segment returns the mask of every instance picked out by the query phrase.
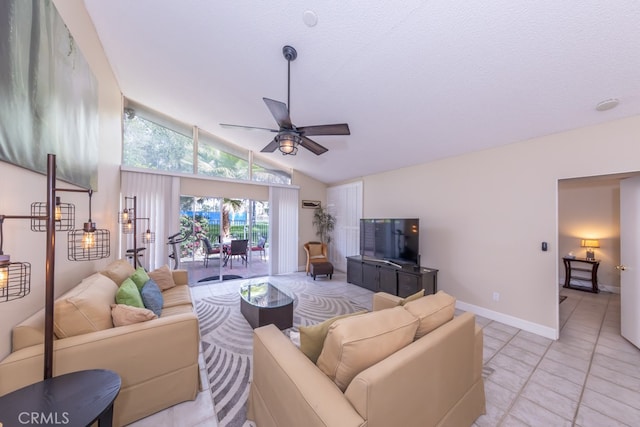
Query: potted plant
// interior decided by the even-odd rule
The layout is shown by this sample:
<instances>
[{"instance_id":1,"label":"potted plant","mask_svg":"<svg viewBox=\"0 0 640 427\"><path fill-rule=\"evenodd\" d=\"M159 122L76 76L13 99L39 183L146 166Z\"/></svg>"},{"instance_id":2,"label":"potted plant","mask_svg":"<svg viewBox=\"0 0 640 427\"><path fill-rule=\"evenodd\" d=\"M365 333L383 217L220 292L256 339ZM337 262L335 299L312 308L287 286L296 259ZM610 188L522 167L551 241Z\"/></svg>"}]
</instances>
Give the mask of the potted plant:
<instances>
[{"instance_id":1,"label":"potted plant","mask_svg":"<svg viewBox=\"0 0 640 427\"><path fill-rule=\"evenodd\" d=\"M335 225L335 218L327 209L322 207L315 208L313 219L313 224L316 228L316 234L320 239L321 242L328 245L331 241L331 234L334 229Z\"/></svg>"}]
</instances>

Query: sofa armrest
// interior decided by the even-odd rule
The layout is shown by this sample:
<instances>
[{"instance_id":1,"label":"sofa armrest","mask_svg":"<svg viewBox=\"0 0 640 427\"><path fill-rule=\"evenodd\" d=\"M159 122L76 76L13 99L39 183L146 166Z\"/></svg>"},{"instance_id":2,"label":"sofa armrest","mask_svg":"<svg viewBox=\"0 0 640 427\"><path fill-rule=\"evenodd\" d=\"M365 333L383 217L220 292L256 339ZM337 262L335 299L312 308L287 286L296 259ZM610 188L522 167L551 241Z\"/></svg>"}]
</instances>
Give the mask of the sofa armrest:
<instances>
[{"instance_id":1,"label":"sofa armrest","mask_svg":"<svg viewBox=\"0 0 640 427\"><path fill-rule=\"evenodd\" d=\"M254 330L253 373L248 417L261 426L303 426L308 427L319 426L360 426L365 423L334 383L323 373L274 325L268 325Z\"/></svg>"},{"instance_id":2,"label":"sofa armrest","mask_svg":"<svg viewBox=\"0 0 640 427\"><path fill-rule=\"evenodd\" d=\"M56 375L87 369L101 368L114 370L121 376L123 389L179 369L185 368L198 363L199 341L198 319L195 313L184 313L152 320L136 324L113 328L54 341L53 372ZM44 361L44 345L34 345L12 353L0 363L0 396L9 392L41 380Z\"/></svg>"},{"instance_id":3,"label":"sofa armrest","mask_svg":"<svg viewBox=\"0 0 640 427\"><path fill-rule=\"evenodd\" d=\"M477 358L482 360L482 356L476 352L477 331L475 327L475 316L470 313L465 313L448 322L356 376L345 391L345 395L363 418L367 419L369 427L380 427L392 425L413 426L426 426L439 425L451 409L464 399L477 382L483 379L476 377ZM483 394L481 399L473 404L484 406Z\"/></svg>"},{"instance_id":4,"label":"sofa armrest","mask_svg":"<svg viewBox=\"0 0 640 427\"><path fill-rule=\"evenodd\" d=\"M373 300L372 311L376 311L388 308L392 308L398 306L403 299L403 298L384 292L378 292L373 295Z\"/></svg>"}]
</instances>

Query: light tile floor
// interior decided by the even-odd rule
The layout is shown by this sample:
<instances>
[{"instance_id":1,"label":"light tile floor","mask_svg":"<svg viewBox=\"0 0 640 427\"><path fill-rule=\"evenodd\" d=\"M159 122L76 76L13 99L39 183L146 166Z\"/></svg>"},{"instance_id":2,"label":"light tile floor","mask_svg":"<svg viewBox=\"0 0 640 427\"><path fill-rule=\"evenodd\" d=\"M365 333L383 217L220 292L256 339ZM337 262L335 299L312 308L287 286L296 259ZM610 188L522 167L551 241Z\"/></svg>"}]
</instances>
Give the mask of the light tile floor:
<instances>
[{"instance_id":1,"label":"light tile floor","mask_svg":"<svg viewBox=\"0 0 640 427\"><path fill-rule=\"evenodd\" d=\"M476 420L476 427L495 426L578 426L583 427L640 426L640 350L620 336L620 295L607 293L594 294L562 288L560 294L568 297L560 306L560 339L555 341L481 317L475 318L484 330L484 363L490 373L485 381L487 413ZM210 393L207 389L200 392L196 400L180 404L132 424L136 427L158 426L213 427L217 425ZM317 281L319 285L330 287L365 306L371 306L371 292L349 284L344 274L337 273L331 281ZM229 281L212 285L191 288L194 299L237 291L238 281ZM303 272L290 275L273 277L272 281L307 280ZM209 387L202 369L203 387Z\"/></svg>"}]
</instances>

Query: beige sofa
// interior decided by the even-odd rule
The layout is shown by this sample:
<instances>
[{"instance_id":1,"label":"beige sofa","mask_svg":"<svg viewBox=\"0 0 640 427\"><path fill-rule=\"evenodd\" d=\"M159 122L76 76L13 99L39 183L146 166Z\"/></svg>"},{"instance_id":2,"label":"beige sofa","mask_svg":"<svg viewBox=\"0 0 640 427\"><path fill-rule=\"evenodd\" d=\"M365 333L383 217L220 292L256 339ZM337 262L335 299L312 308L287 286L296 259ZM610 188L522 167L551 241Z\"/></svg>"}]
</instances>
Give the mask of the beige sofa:
<instances>
[{"instance_id":1,"label":"beige sofa","mask_svg":"<svg viewBox=\"0 0 640 427\"><path fill-rule=\"evenodd\" d=\"M483 333L480 327L476 326L474 315L468 312L453 318L453 305L448 302L446 310L440 309L429 303L432 316L441 317L445 311L449 314L442 325L415 340L341 384L321 370L320 365L327 365L327 342L331 340L332 329L338 330L358 322L365 333L379 335L380 323L392 323L402 318L392 334L405 334L411 321L406 312L412 302L398 308L401 298L380 292L374 295L373 312L338 320L331 325L316 365L282 333L271 324L254 330L254 368L249 401L248 418L256 422L258 427L305 426L356 426L379 427L470 426L477 417L485 412L485 399L482 372ZM340 354L363 350L356 332L339 350ZM376 353L382 346L374 344L366 353ZM351 358L345 363L358 364L359 360ZM423 317L420 317L418 331L423 327ZM431 301L447 297L441 293ZM342 332L342 339L353 332ZM339 375L341 367L334 371Z\"/></svg>"},{"instance_id":2,"label":"beige sofa","mask_svg":"<svg viewBox=\"0 0 640 427\"><path fill-rule=\"evenodd\" d=\"M54 330L57 336L54 342L53 370L55 375L86 369L101 368L113 370L121 376L122 386L114 405L114 426L122 426L181 402L194 399L199 389L199 332L197 316L194 312L187 283L187 271L171 271L165 266L157 272L166 283L162 292L164 303L160 317L150 320L114 327L110 317L119 283L135 270L125 260L113 262L104 272L93 274L55 301ZM43 374L44 309L14 327L12 333L12 353L0 363L0 396L40 380Z\"/></svg>"}]
</instances>

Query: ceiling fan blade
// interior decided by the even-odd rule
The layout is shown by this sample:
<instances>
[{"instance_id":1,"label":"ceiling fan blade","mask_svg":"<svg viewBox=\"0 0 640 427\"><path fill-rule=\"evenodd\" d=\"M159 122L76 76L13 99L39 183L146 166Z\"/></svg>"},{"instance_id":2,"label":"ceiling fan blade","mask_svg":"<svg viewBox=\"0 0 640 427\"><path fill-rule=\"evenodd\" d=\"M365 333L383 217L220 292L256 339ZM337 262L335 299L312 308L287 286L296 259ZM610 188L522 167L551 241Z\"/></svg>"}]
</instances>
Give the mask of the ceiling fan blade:
<instances>
[{"instance_id":1,"label":"ceiling fan blade","mask_svg":"<svg viewBox=\"0 0 640 427\"><path fill-rule=\"evenodd\" d=\"M276 121L281 128L288 129L292 129L293 127L290 119L289 112L287 107L284 103L267 98L263 98L263 100L267 106Z\"/></svg>"},{"instance_id":2,"label":"ceiling fan blade","mask_svg":"<svg viewBox=\"0 0 640 427\"><path fill-rule=\"evenodd\" d=\"M221 123L220 125L221 127L230 128L240 128L248 130L263 130L272 132L276 133L280 131L279 130L267 128L250 126L238 125Z\"/></svg>"},{"instance_id":3,"label":"ceiling fan blade","mask_svg":"<svg viewBox=\"0 0 640 427\"><path fill-rule=\"evenodd\" d=\"M335 124L321 125L300 127L296 129L303 135L309 136L330 135L350 135L350 132L348 124L344 123L342 124Z\"/></svg>"},{"instance_id":4,"label":"ceiling fan blade","mask_svg":"<svg viewBox=\"0 0 640 427\"><path fill-rule=\"evenodd\" d=\"M261 152L274 152L279 146L279 145L278 141L274 138L270 143L261 150Z\"/></svg>"},{"instance_id":5,"label":"ceiling fan blade","mask_svg":"<svg viewBox=\"0 0 640 427\"><path fill-rule=\"evenodd\" d=\"M304 136L301 136L301 140L300 145L317 155L320 155L328 151L328 149L312 140Z\"/></svg>"}]
</instances>

